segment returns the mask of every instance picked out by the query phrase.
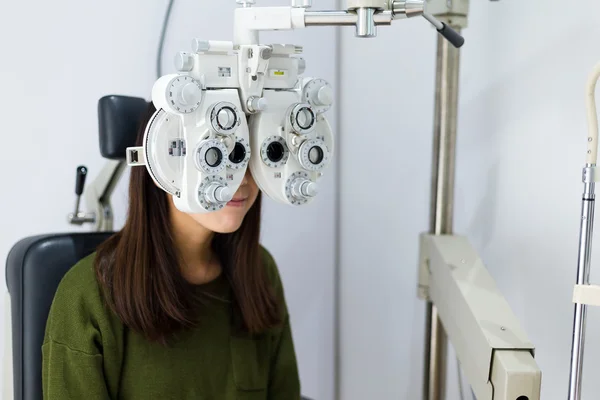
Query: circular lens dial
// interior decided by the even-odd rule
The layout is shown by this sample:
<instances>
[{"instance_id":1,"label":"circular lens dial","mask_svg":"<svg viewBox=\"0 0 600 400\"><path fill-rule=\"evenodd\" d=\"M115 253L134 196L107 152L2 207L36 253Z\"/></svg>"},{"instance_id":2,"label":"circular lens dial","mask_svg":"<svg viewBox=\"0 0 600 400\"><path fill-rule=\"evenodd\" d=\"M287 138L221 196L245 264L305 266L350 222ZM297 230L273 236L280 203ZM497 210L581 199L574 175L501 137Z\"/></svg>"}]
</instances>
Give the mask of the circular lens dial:
<instances>
[{"instance_id":1,"label":"circular lens dial","mask_svg":"<svg viewBox=\"0 0 600 400\"><path fill-rule=\"evenodd\" d=\"M289 157L289 152L284 138L280 136L271 136L266 139L263 143L261 147L261 158L264 163L268 166L273 168L277 168L285 164Z\"/></svg>"},{"instance_id":2,"label":"circular lens dial","mask_svg":"<svg viewBox=\"0 0 600 400\"><path fill-rule=\"evenodd\" d=\"M316 122L316 115L309 104L305 103L301 103L295 105L292 109L289 116L292 128L297 134L302 135L308 134L314 130Z\"/></svg>"},{"instance_id":3,"label":"circular lens dial","mask_svg":"<svg viewBox=\"0 0 600 400\"><path fill-rule=\"evenodd\" d=\"M209 114L209 118L211 122L211 125L214 131L219 134L226 135L233 134L237 128L241 123L242 117L236 106L234 104L227 102L220 102L211 107Z\"/></svg>"},{"instance_id":4,"label":"circular lens dial","mask_svg":"<svg viewBox=\"0 0 600 400\"><path fill-rule=\"evenodd\" d=\"M300 146L298 156L299 161L303 168L310 171L321 171L328 163L330 158L328 149L324 142L320 139L311 139L303 142Z\"/></svg>"},{"instance_id":5,"label":"circular lens dial","mask_svg":"<svg viewBox=\"0 0 600 400\"><path fill-rule=\"evenodd\" d=\"M231 169L238 170L246 167L250 159L251 155L251 150L248 141L243 138L237 137L233 148L228 157L227 167Z\"/></svg>"},{"instance_id":6,"label":"circular lens dial","mask_svg":"<svg viewBox=\"0 0 600 400\"><path fill-rule=\"evenodd\" d=\"M219 174L226 166L225 160L229 155L227 149L223 143L216 139L209 139L201 142L201 143L197 150L196 159L196 163L198 168L203 171L210 174Z\"/></svg>"},{"instance_id":7,"label":"circular lens dial","mask_svg":"<svg viewBox=\"0 0 600 400\"><path fill-rule=\"evenodd\" d=\"M167 100L172 108L182 113L190 113L196 110L200 105L202 103L203 95L201 84L196 80L189 76L183 75L171 80L167 87Z\"/></svg>"}]
</instances>

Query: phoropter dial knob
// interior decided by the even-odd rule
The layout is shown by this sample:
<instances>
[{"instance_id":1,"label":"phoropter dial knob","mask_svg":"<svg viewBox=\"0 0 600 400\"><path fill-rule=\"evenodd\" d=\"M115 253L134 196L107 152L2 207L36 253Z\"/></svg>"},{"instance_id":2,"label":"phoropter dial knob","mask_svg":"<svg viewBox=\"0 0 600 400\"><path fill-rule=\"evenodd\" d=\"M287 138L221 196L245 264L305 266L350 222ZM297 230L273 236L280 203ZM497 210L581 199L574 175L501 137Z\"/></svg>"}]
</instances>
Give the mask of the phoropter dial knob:
<instances>
[{"instance_id":1,"label":"phoropter dial knob","mask_svg":"<svg viewBox=\"0 0 600 400\"><path fill-rule=\"evenodd\" d=\"M333 103L334 92L330 84L323 79L312 79L304 86L303 95L304 100L313 107L314 111L319 114L328 111L331 107Z\"/></svg>"},{"instance_id":2,"label":"phoropter dial knob","mask_svg":"<svg viewBox=\"0 0 600 400\"><path fill-rule=\"evenodd\" d=\"M302 198L313 197L317 195L318 191L318 184L307 179L299 178L292 182L292 186L291 190L294 197L298 198Z\"/></svg>"},{"instance_id":3,"label":"phoropter dial knob","mask_svg":"<svg viewBox=\"0 0 600 400\"><path fill-rule=\"evenodd\" d=\"M294 173L287 179L285 189L285 194L289 202L293 205L301 205L307 203L310 199L315 197L318 193L318 184L310 180L309 174L304 171L298 171Z\"/></svg>"},{"instance_id":4,"label":"phoropter dial knob","mask_svg":"<svg viewBox=\"0 0 600 400\"><path fill-rule=\"evenodd\" d=\"M233 197L233 193L230 188L219 183L213 181L205 190L205 197L208 202L214 204L222 203L226 203L230 201Z\"/></svg>"},{"instance_id":5,"label":"phoropter dial knob","mask_svg":"<svg viewBox=\"0 0 600 400\"><path fill-rule=\"evenodd\" d=\"M190 113L196 110L200 105L203 99L203 92L200 82L189 76L182 75L172 79L167 88L167 100L171 107L182 113Z\"/></svg>"},{"instance_id":6,"label":"phoropter dial knob","mask_svg":"<svg viewBox=\"0 0 600 400\"><path fill-rule=\"evenodd\" d=\"M175 66L178 71L183 72L188 72L192 71L195 63L194 57L192 54L184 52L179 52L175 58Z\"/></svg>"},{"instance_id":7,"label":"phoropter dial knob","mask_svg":"<svg viewBox=\"0 0 600 400\"><path fill-rule=\"evenodd\" d=\"M233 192L223 177L215 175L209 175L202 180L198 188L198 200L203 208L208 211L215 211L223 208L233 197Z\"/></svg>"},{"instance_id":8,"label":"phoropter dial knob","mask_svg":"<svg viewBox=\"0 0 600 400\"><path fill-rule=\"evenodd\" d=\"M241 124L242 116L236 106L228 102L219 102L211 107L209 111L209 117L213 130L217 133L223 135L229 135L235 133L237 127Z\"/></svg>"},{"instance_id":9,"label":"phoropter dial knob","mask_svg":"<svg viewBox=\"0 0 600 400\"><path fill-rule=\"evenodd\" d=\"M256 113L262 111L266 111L268 106L268 101L264 98L255 96L251 96L247 101L247 105L248 109L251 113Z\"/></svg>"},{"instance_id":10,"label":"phoropter dial knob","mask_svg":"<svg viewBox=\"0 0 600 400\"><path fill-rule=\"evenodd\" d=\"M316 115L309 103L299 103L291 107L289 115L290 122L293 130L300 135L305 135L310 133L314 130L316 123Z\"/></svg>"}]
</instances>

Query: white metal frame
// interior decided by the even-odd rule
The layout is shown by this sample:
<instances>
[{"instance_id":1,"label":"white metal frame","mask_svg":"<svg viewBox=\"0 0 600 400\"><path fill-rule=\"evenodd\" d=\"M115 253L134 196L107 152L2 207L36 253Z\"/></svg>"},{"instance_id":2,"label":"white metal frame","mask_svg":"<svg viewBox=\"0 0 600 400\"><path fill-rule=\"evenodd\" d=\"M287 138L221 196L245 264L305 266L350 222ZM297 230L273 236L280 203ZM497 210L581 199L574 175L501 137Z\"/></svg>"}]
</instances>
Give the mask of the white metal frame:
<instances>
[{"instance_id":1,"label":"white metal frame","mask_svg":"<svg viewBox=\"0 0 600 400\"><path fill-rule=\"evenodd\" d=\"M431 300L437 307L439 316L452 343L465 374L478 400L514 400L524 395L529 400L540 399L541 373L534 359L535 349L510 307L496 286L495 282L475 250L466 238L458 235L438 235L422 234L420 243L419 294L421 298Z\"/></svg>"}]
</instances>

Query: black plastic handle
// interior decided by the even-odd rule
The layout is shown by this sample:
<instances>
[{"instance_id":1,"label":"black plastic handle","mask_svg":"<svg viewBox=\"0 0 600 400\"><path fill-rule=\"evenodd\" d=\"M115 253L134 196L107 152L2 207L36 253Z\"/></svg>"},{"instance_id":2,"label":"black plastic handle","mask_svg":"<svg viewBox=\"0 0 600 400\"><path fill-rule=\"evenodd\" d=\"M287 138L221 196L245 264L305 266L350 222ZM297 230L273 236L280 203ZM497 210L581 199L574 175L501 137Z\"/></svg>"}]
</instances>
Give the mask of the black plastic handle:
<instances>
[{"instance_id":1,"label":"black plastic handle","mask_svg":"<svg viewBox=\"0 0 600 400\"><path fill-rule=\"evenodd\" d=\"M463 45L465 41L463 37L451 27L446 24L442 22L443 26L442 28L437 30L440 34L450 42L454 47L459 48Z\"/></svg>"},{"instance_id":2,"label":"black plastic handle","mask_svg":"<svg viewBox=\"0 0 600 400\"><path fill-rule=\"evenodd\" d=\"M83 166L78 166L77 169L76 182L76 186L75 191L76 195L80 196L83 192L85 182L88 170L87 171L87 167Z\"/></svg>"}]
</instances>

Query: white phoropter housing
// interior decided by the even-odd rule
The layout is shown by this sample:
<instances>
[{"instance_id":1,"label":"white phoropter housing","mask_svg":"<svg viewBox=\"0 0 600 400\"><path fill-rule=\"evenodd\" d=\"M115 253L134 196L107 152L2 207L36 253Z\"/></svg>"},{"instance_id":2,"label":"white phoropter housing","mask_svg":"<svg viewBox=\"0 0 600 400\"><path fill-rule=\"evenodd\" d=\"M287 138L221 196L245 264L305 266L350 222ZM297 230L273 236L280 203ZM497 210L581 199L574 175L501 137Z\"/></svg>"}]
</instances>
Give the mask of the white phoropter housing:
<instances>
[{"instance_id":1,"label":"white phoropter housing","mask_svg":"<svg viewBox=\"0 0 600 400\"><path fill-rule=\"evenodd\" d=\"M270 106L267 110L250 117L251 146L257 153L251 158L250 165L253 176L261 190L279 202L294 205L302 205L311 201L318 193L318 180L330 162L334 149L333 134L329 123L323 114L329 109L332 103L332 89L325 80L307 78L300 82L297 88L289 91L273 90L264 90L264 96Z\"/></svg>"},{"instance_id":2,"label":"white phoropter housing","mask_svg":"<svg viewBox=\"0 0 600 400\"><path fill-rule=\"evenodd\" d=\"M219 210L230 200L241 183L246 170L250 155L248 126L236 90L232 89L205 90L202 83L203 76L178 74L162 76L155 84L152 93L152 100L157 109L147 126L142 147L128 149L127 156L128 164L134 166L145 165L155 183L173 196L176 207L182 211L190 213L199 213Z\"/></svg>"},{"instance_id":3,"label":"white phoropter housing","mask_svg":"<svg viewBox=\"0 0 600 400\"><path fill-rule=\"evenodd\" d=\"M175 59L179 73L161 77L154 85L152 100L158 110L146 128L143 146L127 149L127 161L130 166L145 166L156 183L174 197L176 206L184 212L197 213L216 211L224 207L238 188L249 164L258 185L265 194L278 201L293 205L308 204L317 194L317 181L331 161L334 150L333 134L324 113L333 105L333 90L329 84L321 79L302 78L306 66L303 59L293 56L302 52L301 47L293 45L260 45L258 35L259 31L295 29L310 26L356 26L356 35L362 37L376 37L376 25L390 25L393 20L423 15L434 24L440 33L456 44L462 45L462 38L454 31L425 13L423 0L351 0L347 10L309 11L311 0L293 0L290 7L252 7L254 0L236 0L244 6L235 10L234 42L193 40L192 52L180 52Z\"/></svg>"},{"instance_id":4,"label":"white phoropter housing","mask_svg":"<svg viewBox=\"0 0 600 400\"><path fill-rule=\"evenodd\" d=\"M306 204L317 195L317 182L333 156L333 133L324 113L330 109L333 101L333 90L329 83L321 79L301 78L306 66L304 60L294 56L301 52L301 47L290 45L259 45L237 46L235 50L232 42L203 41L195 39L192 44L193 53L182 52L177 55L175 62L180 73L161 77L154 85L152 99L157 111L147 126L143 146L127 149L127 161L130 166L145 166L156 183L164 190L172 195L177 208L187 213L199 213L220 210L238 188L250 163L252 174L260 189L267 195L277 201L293 205Z\"/></svg>"},{"instance_id":5,"label":"white phoropter housing","mask_svg":"<svg viewBox=\"0 0 600 400\"><path fill-rule=\"evenodd\" d=\"M157 185L173 196L176 207L182 211L190 213L199 213L216 211L224 207L241 184L251 156L250 137L246 118L236 86L237 58L221 52L209 58L199 50L195 55L180 54L177 60L178 67L182 73L163 76L155 84L152 91L152 100L157 110L146 127L143 146L127 149L127 161L130 166L145 166Z\"/></svg>"}]
</instances>

